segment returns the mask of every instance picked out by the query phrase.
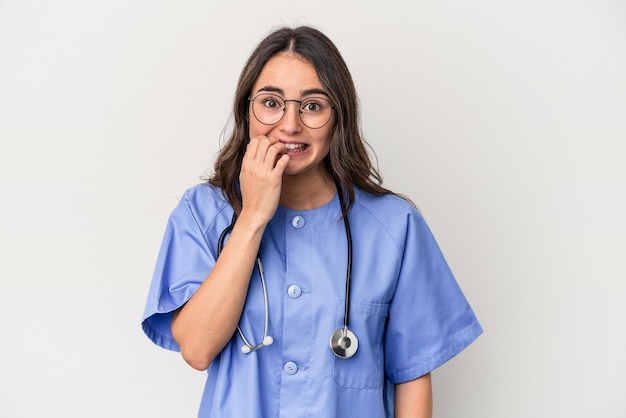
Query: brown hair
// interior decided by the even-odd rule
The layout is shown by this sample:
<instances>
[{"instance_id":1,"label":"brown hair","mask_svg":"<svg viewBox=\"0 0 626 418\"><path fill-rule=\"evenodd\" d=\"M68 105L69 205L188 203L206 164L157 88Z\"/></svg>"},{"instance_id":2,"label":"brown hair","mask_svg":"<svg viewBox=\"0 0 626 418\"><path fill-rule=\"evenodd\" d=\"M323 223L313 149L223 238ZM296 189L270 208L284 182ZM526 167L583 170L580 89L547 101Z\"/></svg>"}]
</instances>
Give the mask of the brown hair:
<instances>
[{"instance_id":1,"label":"brown hair","mask_svg":"<svg viewBox=\"0 0 626 418\"><path fill-rule=\"evenodd\" d=\"M284 52L291 52L307 60L315 69L319 78L335 108L336 120L333 130L330 150L324 161L330 174L340 187L348 210L353 206L355 197L354 188L356 187L375 195L394 194L382 186L382 179L369 157L364 139L361 134L357 95L352 78L345 62L336 47L329 38L319 31L310 27L302 26L293 29L285 27L275 30L262 40L250 56L241 73L234 101L234 126L229 138L221 150L214 166L214 174L207 180L210 184L220 187L227 199L238 213L241 209L241 198L238 185L238 179L243 158L249 138L249 96L255 82L266 62L277 54Z\"/></svg>"}]
</instances>

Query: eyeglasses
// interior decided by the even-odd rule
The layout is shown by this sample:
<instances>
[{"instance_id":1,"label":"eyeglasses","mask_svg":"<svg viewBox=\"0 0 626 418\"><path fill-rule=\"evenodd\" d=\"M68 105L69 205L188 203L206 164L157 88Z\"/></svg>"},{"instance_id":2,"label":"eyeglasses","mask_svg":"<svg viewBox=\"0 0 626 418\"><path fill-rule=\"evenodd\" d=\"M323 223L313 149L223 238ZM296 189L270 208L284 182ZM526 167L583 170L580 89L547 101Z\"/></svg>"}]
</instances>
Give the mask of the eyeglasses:
<instances>
[{"instance_id":1,"label":"eyeglasses","mask_svg":"<svg viewBox=\"0 0 626 418\"><path fill-rule=\"evenodd\" d=\"M306 127L313 129L319 129L326 125L331 119L333 107L328 99L319 96L309 97L303 100L287 100L273 94L266 93L262 93L252 98L247 98L252 104L252 111L255 117L261 124L268 125L274 125L281 121L286 112L286 106L287 102L293 102L298 103L298 114L301 121Z\"/></svg>"}]
</instances>

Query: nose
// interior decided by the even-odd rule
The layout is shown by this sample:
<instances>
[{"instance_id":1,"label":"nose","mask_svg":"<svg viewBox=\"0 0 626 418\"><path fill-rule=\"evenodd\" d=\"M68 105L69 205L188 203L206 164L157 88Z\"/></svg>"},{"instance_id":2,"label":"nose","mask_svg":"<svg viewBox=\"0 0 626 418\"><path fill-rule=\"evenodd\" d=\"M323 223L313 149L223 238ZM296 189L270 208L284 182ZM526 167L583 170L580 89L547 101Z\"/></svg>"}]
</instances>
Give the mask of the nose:
<instances>
[{"instance_id":1,"label":"nose","mask_svg":"<svg viewBox=\"0 0 626 418\"><path fill-rule=\"evenodd\" d=\"M286 100L285 103L284 115L280 122L280 129L287 133L292 133L299 132L302 128L300 116L300 102L295 100ZM291 111L289 105L291 101L292 102Z\"/></svg>"}]
</instances>

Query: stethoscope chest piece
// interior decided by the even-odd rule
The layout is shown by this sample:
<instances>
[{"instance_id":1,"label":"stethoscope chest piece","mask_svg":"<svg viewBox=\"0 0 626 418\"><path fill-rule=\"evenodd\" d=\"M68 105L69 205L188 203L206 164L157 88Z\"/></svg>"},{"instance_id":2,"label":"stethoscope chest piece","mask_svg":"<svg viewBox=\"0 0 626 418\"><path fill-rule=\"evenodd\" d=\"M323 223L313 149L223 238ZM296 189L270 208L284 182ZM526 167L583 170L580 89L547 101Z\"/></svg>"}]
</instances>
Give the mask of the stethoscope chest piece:
<instances>
[{"instance_id":1,"label":"stethoscope chest piece","mask_svg":"<svg viewBox=\"0 0 626 418\"><path fill-rule=\"evenodd\" d=\"M356 352L358 348L358 340L355 334L347 328L337 328L330 337L330 348L337 357L345 359L352 357Z\"/></svg>"}]
</instances>

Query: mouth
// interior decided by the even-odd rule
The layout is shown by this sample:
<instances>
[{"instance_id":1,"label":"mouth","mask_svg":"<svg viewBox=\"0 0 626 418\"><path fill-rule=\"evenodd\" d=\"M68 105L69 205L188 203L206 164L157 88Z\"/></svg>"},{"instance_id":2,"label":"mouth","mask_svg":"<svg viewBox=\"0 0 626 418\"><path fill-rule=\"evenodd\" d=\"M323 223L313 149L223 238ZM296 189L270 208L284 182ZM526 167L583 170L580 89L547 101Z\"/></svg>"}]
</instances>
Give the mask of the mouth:
<instances>
[{"instance_id":1,"label":"mouth","mask_svg":"<svg viewBox=\"0 0 626 418\"><path fill-rule=\"evenodd\" d=\"M307 147L308 149L308 145L300 143L285 143L285 148L288 154L293 153L298 153L304 151Z\"/></svg>"}]
</instances>

